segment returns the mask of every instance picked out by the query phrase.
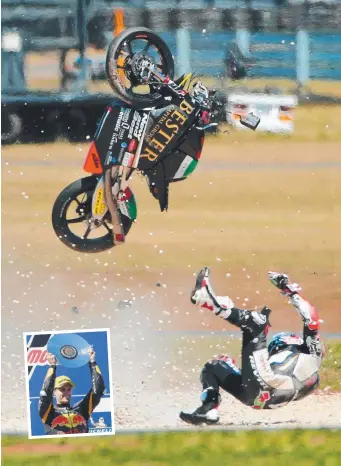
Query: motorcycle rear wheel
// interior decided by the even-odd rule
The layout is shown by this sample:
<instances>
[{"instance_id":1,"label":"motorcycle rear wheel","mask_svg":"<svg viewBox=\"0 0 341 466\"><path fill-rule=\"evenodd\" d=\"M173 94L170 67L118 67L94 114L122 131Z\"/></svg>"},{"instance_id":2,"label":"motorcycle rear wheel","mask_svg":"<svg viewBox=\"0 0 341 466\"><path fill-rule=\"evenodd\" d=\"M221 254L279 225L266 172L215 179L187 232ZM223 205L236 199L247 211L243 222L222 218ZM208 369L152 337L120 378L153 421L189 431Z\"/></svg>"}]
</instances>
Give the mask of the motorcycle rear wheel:
<instances>
[{"instance_id":1,"label":"motorcycle rear wheel","mask_svg":"<svg viewBox=\"0 0 341 466\"><path fill-rule=\"evenodd\" d=\"M119 98L135 108L140 108L156 106L162 99L162 95L152 86L147 83L140 83L137 72L141 60L147 60L151 63L163 74L173 80L174 74L174 62L172 54L168 46L159 35L146 28L138 27L125 29L110 43L106 57L106 71L109 82L112 88Z\"/></svg>"},{"instance_id":2,"label":"motorcycle rear wheel","mask_svg":"<svg viewBox=\"0 0 341 466\"><path fill-rule=\"evenodd\" d=\"M100 227L90 231L87 227L86 221L91 217L92 197L97 184L98 178L95 176L90 176L75 181L66 187L58 196L54 204L52 212L52 224L55 232L59 239L68 247L76 251L87 253L93 253L105 251L113 247L113 234L106 220ZM127 216L120 213L123 226L124 234L127 235L132 225L133 221ZM75 233L71 228L74 224L77 230ZM83 229L85 232L83 236L79 232ZM68 217L72 211L72 218ZM98 236L90 238L94 234Z\"/></svg>"}]
</instances>

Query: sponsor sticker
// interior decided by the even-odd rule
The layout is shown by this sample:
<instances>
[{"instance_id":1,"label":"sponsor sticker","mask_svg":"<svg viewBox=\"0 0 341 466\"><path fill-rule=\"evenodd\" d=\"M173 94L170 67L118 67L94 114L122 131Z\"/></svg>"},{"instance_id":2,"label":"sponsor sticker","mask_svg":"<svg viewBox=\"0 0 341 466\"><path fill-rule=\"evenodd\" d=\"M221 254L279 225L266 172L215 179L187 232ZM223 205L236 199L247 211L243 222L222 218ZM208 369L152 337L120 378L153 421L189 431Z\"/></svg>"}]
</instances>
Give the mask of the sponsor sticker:
<instances>
[{"instance_id":1,"label":"sponsor sticker","mask_svg":"<svg viewBox=\"0 0 341 466\"><path fill-rule=\"evenodd\" d=\"M267 401L270 400L270 392L268 391L261 391L259 395L255 398L254 403L252 407L254 409L262 409L264 408Z\"/></svg>"},{"instance_id":2,"label":"sponsor sticker","mask_svg":"<svg viewBox=\"0 0 341 466\"><path fill-rule=\"evenodd\" d=\"M139 141L140 141L144 130L149 118L149 114L144 113L141 119L140 124L135 126L135 131L134 129L133 136Z\"/></svg>"},{"instance_id":3,"label":"sponsor sticker","mask_svg":"<svg viewBox=\"0 0 341 466\"><path fill-rule=\"evenodd\" d=\"M104 188L99 188L97 191L94 206L94 214L97 215L102 215L105 213L106 209L106 204L104 200Z\"/></svg>"},{"instance_id":4,"label":"sponsor sticker","mask_svg":"<svg viewBox=\"0 0 341 466\"><path fill-rule=\"evenodd\" d=\"M128 134L128 138L131 139L132 139L134 130L136 126L139 126L141 120L141 116L140 116L139 112L135 111L133 117Z\"/></svg>"},{"instance_id":5,"label":"sponsor sticker","mask_svg":"<svg viewBox=\"0 0 341 466\"><path fill-rule=\"evenodd\" d=\"M193 160L192 157L191 157L187 155L182 162L180 166L174 176L175 179L182 178L187 169Z\"/></svg>"},{"instance_id":6,"label":"sponsor sticker","mask_svg":"<svg viewBox=\"0 0 341 466\"><path fill-rule=\"evenodd\" d=\"M27 353L27 361L28 365L36 365L43 366L47 364L47 349L45 348L37 348L31 347Z\"/></svg>"},{"instance_id":7,"label":"sponsor sticker","mask_svg":"<svg viewBox=\"0 0 341 466\"><path fill-rule=\"evenodd\" d=\"M115 132L114 132L111 138L109 145L109 151L111 151L115 142L116 144L118 141L118 134Z\"/></svg>"},{"instance_id":8,"label":"sponsor sticker","mask_svg":"<svg viewBox=\"0 0 341 466\"><path fill-rule=\"evenodd\" d=\"M128 152L134 152L137 146L137 143L135 139L132 139L129 143L128 148Z\"/></svg>"},{"instance_id":9,"label":"sponsor sticker","mask_svg":"<svg viewBox=\"0 0 341 466\"><path fill-rule=\"evenodd\" d=\"M124 166L131 167L133 163L134 159L134 154L129 152L125 152L123 157L122 164Z\"/></svg>"},{"instance_id":10,"label":"sponsor sticker","mask_svg":"<svg viewBox=\"0 0 341 466\"><path fill-rule=\"evenodd\" d=\"M112 161L112 151L108 151L107 154L105 161L105 165L109 165Z\"/></svg>"},{"instance_id":11,"label":"sponsor sticker","mask_svg":"<svg viewBox=\"0 0 341 466\"><path fill-rule=\"evenodd\" d=\"M114 132L118 132L121 126L125 109L121 109L117 118L116 123L114 130Z\"/></svg>"},{"instance_id":12,"label":"sponsor sticker","mask_svg":"<svg viewBox=\"0 0 341 466\"><path fill-rule=\"evenodd\" d=\"M170 106L169 110L168 116L161 128L159 123L146 138L148 145L144 150L143 154L141 154L141 158L146 158L151 162L155 161L173 139L179 132L181 127L187 122L188 118L193 112L195 108L187 101L185 100L180 103L179 108L172 109L173 106ZM158 128L157 132L153 132L157 126Z\"/></svg>"},{"instance_id":13,"label":"sponsor sticker","mask_svg":"<svg viewBox=\"0 0 341 466\"><path fill-rule=\"evenodd\" d=\"M126 149L122 148L120 149L117 159L119 164L120 163L121 165L123 157L125 150Z\"/></svg>"}]
</instances>

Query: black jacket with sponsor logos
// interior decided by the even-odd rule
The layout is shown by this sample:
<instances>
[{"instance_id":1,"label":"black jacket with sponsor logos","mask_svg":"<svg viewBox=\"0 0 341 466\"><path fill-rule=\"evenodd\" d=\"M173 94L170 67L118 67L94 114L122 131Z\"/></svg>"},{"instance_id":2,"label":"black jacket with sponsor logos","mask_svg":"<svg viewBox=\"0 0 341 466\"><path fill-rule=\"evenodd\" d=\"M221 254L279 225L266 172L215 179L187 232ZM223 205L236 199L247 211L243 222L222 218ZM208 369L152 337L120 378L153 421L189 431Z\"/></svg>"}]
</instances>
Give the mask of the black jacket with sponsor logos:
<instances>
[{"instance_id":1,"label":"black jacket with sponsor logos","mask_svg":"<svg viewBox=\"0 0 341 466\"><path fill-rule=\"evenodd\" d=\"M282 337L284 345L280 348L275 346L276 352L269 354L267 335L269 324L268 317L271 310L265 306L260 313L252 310L246 310L233 307L228 308L230 298L217 297L218 309L215 313L233 325L241 328L243 335L242 341L241 370L237 368L227 355L222 355L206 363L201 374L201 380L204 390L209 389L217 393L220 387L246 405L256 409L271 409L286 405L290 402L304 398L311 394L319 386L319 371L325 349L317 328L308 323L304 323L303 330L303 339L293 334ZM307 303L301 298L291 298L291 302L300 311Z\"/></svg>"},{"instance_id":2,"label":"black jacket with sponsor logos","mask_svg":"<svg viewBox=\"0 0 341 466\"><path fill-rule=\"evenodd\" d=\"M103 378L99 368L96 362L89 362L92 386L87 395L79 402L72 406L69 404L57 405L53 405L53 395L56 376L56 366L51 366L48 370L42 388L38 405L39 413L45 428L46 433L50 435L61 434L65 434L88 433L88 419L93 411L99 403L104 393L105 387Z\"/></svg>"},{"instance_id":3,"label":"black jacket with sponsor logos","mask_svg":"<svg viewBox=\"0 0 341 466\"><path fill-rule=\"evenodd\" d=\"M266 326L256 337L246 330L243 330L242 365L240 376L240 389L237 394L243 403L256 409L271 409L283 406L290 402L304 398L312 393L319 386L319 370L322 360L323 346L317 329L310 330L308 325L304 324L303 331L303 339L296 336L288 337L286 347L269 357L266 335L267 331ZM233 308L237 312L246 314L256 320L260 314L250 311Z\"/></svg>"}]
</instances>

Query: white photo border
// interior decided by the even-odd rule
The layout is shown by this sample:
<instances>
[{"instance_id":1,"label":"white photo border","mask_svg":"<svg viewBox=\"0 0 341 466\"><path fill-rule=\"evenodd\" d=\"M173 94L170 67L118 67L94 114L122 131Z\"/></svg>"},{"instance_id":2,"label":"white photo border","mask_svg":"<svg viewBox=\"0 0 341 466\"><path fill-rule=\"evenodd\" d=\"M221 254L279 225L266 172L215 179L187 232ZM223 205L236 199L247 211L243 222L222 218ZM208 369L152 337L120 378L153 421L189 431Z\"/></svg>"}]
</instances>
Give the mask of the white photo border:
<instances>
[{"instance_id":1,"label":"white photo border","mask_svg":"<svg viewBox=\"0 0 341 466\"><path fill-rule=\"evenodd\" d=\"M92 328L94 329L56 330L37 331L23 332L24 350L25 361L24 362L25 368L26 402L28 435L28 439L32 440L37 439L60 438L70 438L81 437L83 438L93 436L109 436L115 435L115 421L114 398L112 372L110 328ZM112 431L100 433L99 432L91 433L68 434L62 435L42 435L34 436L32 435L31 414L30 403L29 380L28 374L27 351L26 337L31 336L49 334L53 335L60 334L71 334L76 333L80 334L85 333L89 333L92 332L106 332L107 336L108 361L109 383L111 391L110 394L111 402L112 426Z\"/></svg>"}]
</instances>

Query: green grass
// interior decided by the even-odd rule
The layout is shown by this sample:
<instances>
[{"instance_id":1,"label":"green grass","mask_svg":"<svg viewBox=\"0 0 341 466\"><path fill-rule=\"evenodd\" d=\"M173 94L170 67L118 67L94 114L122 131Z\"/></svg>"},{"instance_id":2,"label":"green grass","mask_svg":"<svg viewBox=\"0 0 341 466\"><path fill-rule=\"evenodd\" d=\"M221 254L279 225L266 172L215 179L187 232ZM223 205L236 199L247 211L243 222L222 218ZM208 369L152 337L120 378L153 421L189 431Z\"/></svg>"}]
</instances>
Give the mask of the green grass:
<instances>
[{"instance_id":1,"label":"green grass","mask_svg":"<svg viewBox=\"0 0 341 466\"><path fill-rule=\"evenodd\" d=\"M326 348L327 352L320 372L321 376L321 389L328 387L332 390L336 390L340 391L341 387L341 342L326 341Z\"/></svg>"},{"instance_id":2,"label":"green grass","mask_svg":"<svg viewBox=\"0 0 341 466\"><path fill-rule=\"evenodd\" d=\"M81 465L86 466L99 465L104 466L115 465L138 466L162 466L166 465L177 466L212 465L232 465L236 466L248 464L255 466L266 466L270 465L287 466L293 463L300 466L336 466L340 465L341 449L341 431L329 430L294 430L288 431L198 432L127 435L113 437L87 439L86 445L91 448L91 452L82 451L82 446L86 443L81 439L74 439L66 441L66 445L73 445L76 450L61 455L48 453L29 455L5 454L3 464L10 466L14 465L39 466ZM55 443L50 440L43 445Z\"/></svg>"},{"instance_id":3,"label":"green grass","mask_svg":"<svg viewBox=\"0 0 341 466\"><path fill-rule=\"evenodd\" d=\"M242 465L248 460L252 466L288 466L294 455L296 466L336 466L340 464L339 460L341 453L341 430L298 430L268 431L212 432L162 433L158 434L122 435L106 437L63 439L39 439L32 441L24 437L12 436L3 436L2 441L4 465L47 466L63 465L102 466L112 465L145 466L182 465L186 466L220 464ZM186 360L188 367L197 365L200 360L204 363L212 354L226 352L238 356L239 341L233 338L224 344L222 337L211 337L203 339L189 337L192 345L182 342L174 349L175 354L181 353L181 358ZM341 341L326 341L327 351L321 370L321 390L328 386L332 390L340 390L341 352ZM194 379L198 379L198 374L193 374Z\"/></svg>"}]
</instances>

